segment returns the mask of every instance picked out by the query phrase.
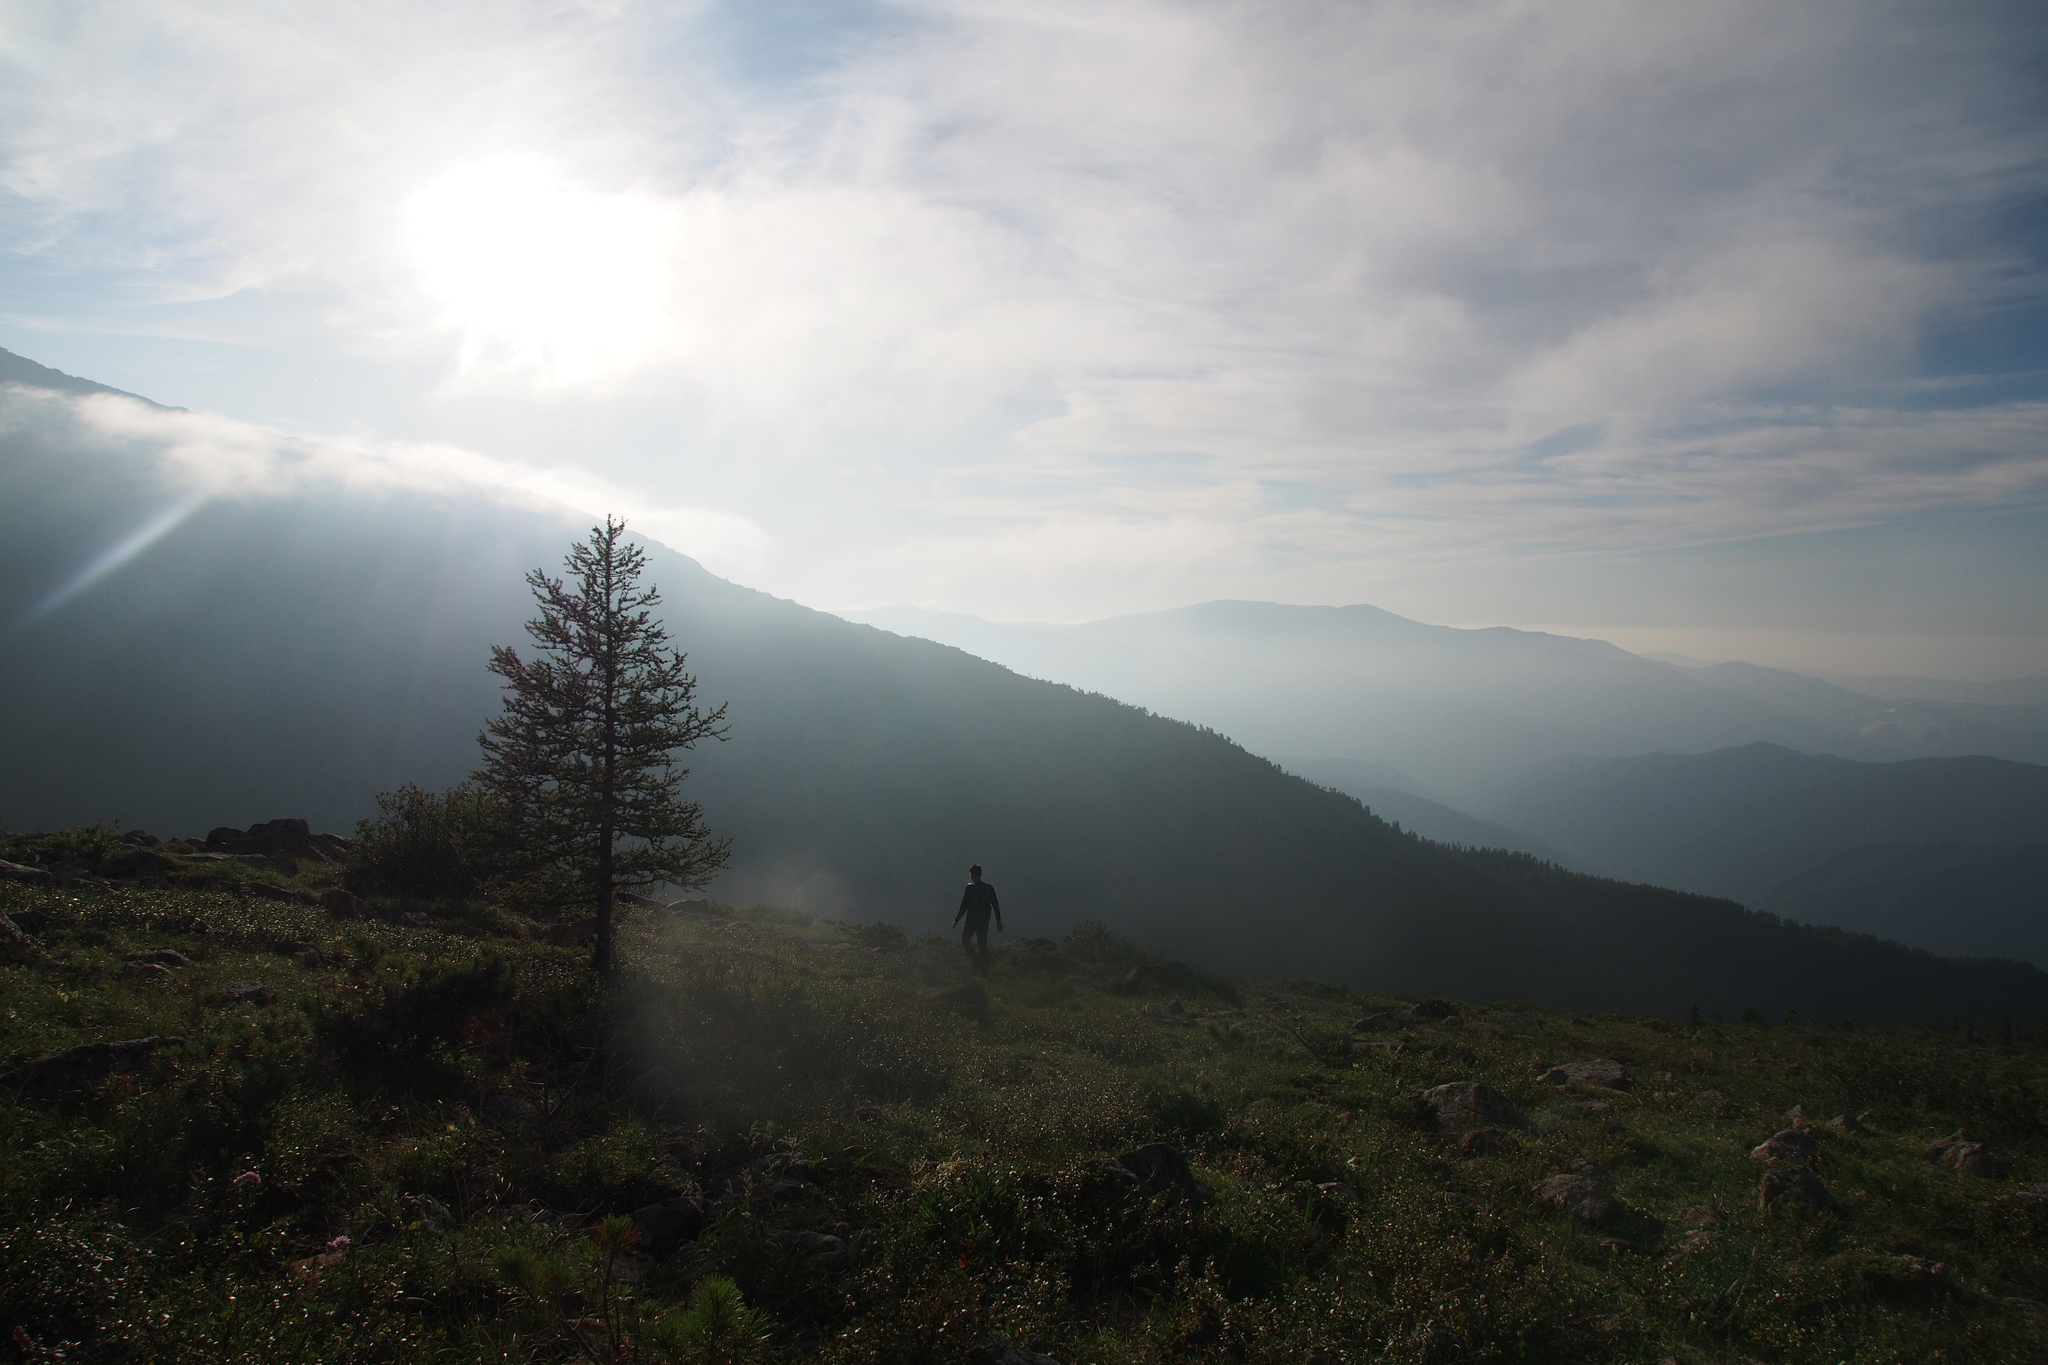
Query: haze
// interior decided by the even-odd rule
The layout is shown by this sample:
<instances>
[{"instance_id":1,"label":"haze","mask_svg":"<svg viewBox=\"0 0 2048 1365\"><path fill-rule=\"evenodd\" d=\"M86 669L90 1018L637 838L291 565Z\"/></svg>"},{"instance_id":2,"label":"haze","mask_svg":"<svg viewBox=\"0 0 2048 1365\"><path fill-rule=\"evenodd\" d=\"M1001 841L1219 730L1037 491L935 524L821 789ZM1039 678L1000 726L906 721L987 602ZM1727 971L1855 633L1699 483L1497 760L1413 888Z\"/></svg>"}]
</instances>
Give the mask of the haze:
<instances>
[{"instance_id":1,"label":"haze","mask_svg":"<svg viewBox=\"0 0 2048 1365\"><path fill-rule=\"evenodd\" d=\"M1076 622L1221 598L1375 606L1437 624L1539 626L1702 659L1977 680L2048 673L2048 138L2048 24L2032 5L998 4L14 4L0 5L0 347L193 412L91 408L101 438L162 448L161 505L77 553L78 567L121 561L201 497L245 497L317 464L423 483L462 479L628 518L719 574L849 614L900 604L997 620ZM71 601L59 574L38 610Z\"/></svg>"}]
</instances>

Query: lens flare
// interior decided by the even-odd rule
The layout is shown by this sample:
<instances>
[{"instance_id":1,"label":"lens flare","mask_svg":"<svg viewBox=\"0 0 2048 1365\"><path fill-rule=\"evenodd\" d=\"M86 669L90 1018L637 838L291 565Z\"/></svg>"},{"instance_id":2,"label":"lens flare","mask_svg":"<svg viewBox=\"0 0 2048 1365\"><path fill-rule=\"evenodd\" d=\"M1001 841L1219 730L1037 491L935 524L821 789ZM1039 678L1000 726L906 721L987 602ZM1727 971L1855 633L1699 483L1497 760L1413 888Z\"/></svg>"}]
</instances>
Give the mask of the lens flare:
<instances>
[{"instance_id":1,"label":"lens flare","mask_svg":"<svg viewBox=\"0 0 2048 1365\"><path fill-rule=\"evenodd\" d=\"M207 495L196 492L160 512L130 534L107 549L38 602L23 621L23 625L33 625L139 556L183 522L207 500Z\"/></svg>"}]
</instances>

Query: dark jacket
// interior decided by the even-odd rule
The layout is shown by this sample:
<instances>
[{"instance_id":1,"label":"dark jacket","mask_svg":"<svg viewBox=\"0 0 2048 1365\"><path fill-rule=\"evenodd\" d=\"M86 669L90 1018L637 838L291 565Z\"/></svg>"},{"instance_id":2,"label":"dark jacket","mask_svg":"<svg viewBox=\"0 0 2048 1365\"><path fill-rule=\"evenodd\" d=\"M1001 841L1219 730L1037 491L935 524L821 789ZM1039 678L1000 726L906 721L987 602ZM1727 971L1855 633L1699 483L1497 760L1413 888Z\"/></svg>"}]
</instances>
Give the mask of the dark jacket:
<instances>
[{"instance_id":1,"label":"dark jacket","mask_svg":"<svg viewBox=\"0 0 2048 1365\"><path fill-rule=\"evenodd\" d=\"M1000 925L1001 911L995 888L985 880L968 883L964 891L954 923L958 924L962 917L972 912L981 917L985 917L992 911Z\"/></svg>"}]
</instances>

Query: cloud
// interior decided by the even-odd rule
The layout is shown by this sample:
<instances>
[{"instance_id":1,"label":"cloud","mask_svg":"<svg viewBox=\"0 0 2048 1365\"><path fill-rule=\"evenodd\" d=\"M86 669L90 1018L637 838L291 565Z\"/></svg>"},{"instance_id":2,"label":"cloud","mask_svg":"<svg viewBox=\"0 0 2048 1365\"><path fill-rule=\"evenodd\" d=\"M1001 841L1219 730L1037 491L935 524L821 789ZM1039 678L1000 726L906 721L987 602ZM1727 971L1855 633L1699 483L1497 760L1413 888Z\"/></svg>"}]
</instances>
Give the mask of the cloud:
<instances>
[{"instance_id":1,"label":"cloud","mask_svg":"<svg viewBox=\"0 0 2048 1365\"><path fill-rule=\"evenodd\" d=\"M1641 551L2048 499L2048 387L1929 385L1928 335L2044 285L2020 207L2048 192L2038 67L2048 36L2016 10L1854 4L1385 3L937 0L835 14L832 32L780 67L730 43L734 5L364 4L324 8L158 2L17 9L0 101L0 217L23 259L154 298L291 297L352 355L431 358L420 428L466 435L410 445L391 430L353 445L400 464L467 469L491 449L495 485L641 499L766 586L830 606L908 599L1062 619L1219 593L1344 601L1375 581L1448 560ZM575 467L513 448L605 416ZM193 437L223 469L243 458L236 437Z\"/></svg>"},{"instance_id":2,"label":"cloud","mask_svg":"<svg viewBox=\"0 0 2048 1365\"><path fill-rule=\"evenodd\" d=\"M345 437L317 438L289 435L211 414L161 409L118 395L71 396L18 385L0 389L7 427L36 426L82 448L117 450L159 484L167 507L53 593L33 614L40 616L127 562L209 499L270 498L330 490L361 492L402 490L494 500L543 511L573 522L619 514L640 534L661 542L724 574L743 574L757 566L770 542L758 526L729 512L673 503L573 467L539 467L500 460L458 446Z\"/></svg>"}]
</instances>

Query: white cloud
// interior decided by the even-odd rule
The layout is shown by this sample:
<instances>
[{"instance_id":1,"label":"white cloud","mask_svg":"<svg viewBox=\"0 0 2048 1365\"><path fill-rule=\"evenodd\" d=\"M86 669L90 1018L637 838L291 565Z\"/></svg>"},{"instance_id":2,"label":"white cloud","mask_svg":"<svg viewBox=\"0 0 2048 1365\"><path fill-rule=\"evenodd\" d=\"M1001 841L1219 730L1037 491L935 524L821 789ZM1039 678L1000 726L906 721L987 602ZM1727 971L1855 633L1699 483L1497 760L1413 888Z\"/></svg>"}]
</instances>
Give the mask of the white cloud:
<instances>
[{"instance_id":1,"label":"white cloud","mask_svg":"<svg viewBox=\"0 0 2048 1365\"><path fill-rule=\"evenodd\" d=\"M1062 619L1217 594L1347 600L1385 576L1446 559L1613 551L1756 536L2048 497L2048 410L2031 401L1937 411L1915 378L1932 321L2039 280L1995 218L2048 186L2027 25L1944 6L1530 4L928 0L793 75L757 76L692 6L481 3L304 7L159 2L10 8L0 141L7 232L25 258L172 298L291 292L356 355L436 354L445 363L422 430L460 430L461 403L489 401L471 436L409 446L392 430L357 446L452 469L494 450L498 485L729 511L653 513L777 590L839 606L902 599ZM522 428L630 407L566 464L511 453ZM207 461L240 461L236 440L208 435Z\"/></svg>"},{"instance_id":2,"label":"white cloud","mask_svg":"<svg viewBox=\"0 0 2048 1365\"><path fill-rule=\"evenodd\" d=\"M177 512L125 554L172 527L203 500L267 498L332 488L354 491L403 490L494 499L578 521L619 514L639 533L692 556L716 572L739 576L757 568L770 543L764 532L747 519L721 510L676 504L576 467L541 467L505 461L452 445L343 437L321 438L287 435L216 415L160 409L117 395L72 396L10 385L4 389L7 425L69 426L71 438L87 446L115 445L159 479Z\"/></svg>"}]
</instances>

